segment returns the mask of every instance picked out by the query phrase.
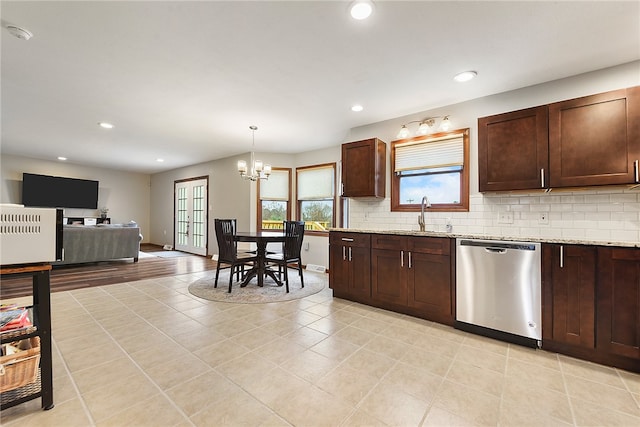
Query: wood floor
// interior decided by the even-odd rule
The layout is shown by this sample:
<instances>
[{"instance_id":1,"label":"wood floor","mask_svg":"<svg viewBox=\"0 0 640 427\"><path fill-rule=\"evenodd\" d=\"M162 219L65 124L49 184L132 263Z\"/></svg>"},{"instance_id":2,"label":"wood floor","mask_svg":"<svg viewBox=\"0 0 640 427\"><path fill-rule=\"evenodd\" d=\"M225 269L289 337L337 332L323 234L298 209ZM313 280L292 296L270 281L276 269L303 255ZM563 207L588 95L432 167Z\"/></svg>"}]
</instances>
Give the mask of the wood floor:
<instances>
[{"instance_id":1,"label":"wood floor","mask_svg":"<svg viewBox=\"0 0 640 427\"><path fill-rule=\"evenodd\" d=\"M51 291L56 292L94 286L108 285L157 277L161 277L198 272L216 269L216 262L207 257L195 255L166 258L162 257L150 257L140 258L136 264L131 260L122 260L66 266L56 266L52 269L50 277ZM30 295L32 291L31 275L16 275L14 276L3 276L0 280L0 299L6 299ZM152 245L142 245L141 250L145 252L158 251L162 249Z\"/></svg>"}]
</instances>

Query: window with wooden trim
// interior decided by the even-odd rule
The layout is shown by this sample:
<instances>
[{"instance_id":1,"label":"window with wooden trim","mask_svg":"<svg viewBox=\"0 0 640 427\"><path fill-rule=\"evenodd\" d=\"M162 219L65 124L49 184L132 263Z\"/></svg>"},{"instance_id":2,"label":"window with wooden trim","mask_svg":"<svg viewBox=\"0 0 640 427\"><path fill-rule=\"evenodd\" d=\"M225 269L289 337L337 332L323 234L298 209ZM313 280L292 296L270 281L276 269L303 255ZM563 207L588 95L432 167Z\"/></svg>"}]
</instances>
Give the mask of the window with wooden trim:
<instances>
[{"instance_id":1,"label":"window with wooden trim","mask_svg":"<svg viewBox=\"0 0 640 427\"><path fill-rule=\"evenodd\" d=\"M259 180L257 188L258 197L257 218L257 230L283 230L283 221L291 219L291 168L273 168L270 176L268 180Z\"/></svg>"},{"instance_id":2,"label":"window with wooden trim","mask_svg":"<svg viewBox=\"0 0 640 427\"><path fill-rule=\"evenodd\" d=\"M391 181L391 211L420 211L422 197L427 196L431 204L430 211L440 211L445 212L469 210L469 128L408 139L393 141L391 147L392 174Z\"/></svg>"},{"instance_id":3,"label":"window with wooden trim","mask_svg":"<svg viewBox=\"0 0 640 427\"><path fill-rule=\"evenodd\" d=\"M336 194L335 190L336 174L336 163L318 165L296 168L296 175L297 201L297 215L299 220L305 221L305 232L328 232L329 227L334 227L335 221Z\"/></svg>"}]
</instances>

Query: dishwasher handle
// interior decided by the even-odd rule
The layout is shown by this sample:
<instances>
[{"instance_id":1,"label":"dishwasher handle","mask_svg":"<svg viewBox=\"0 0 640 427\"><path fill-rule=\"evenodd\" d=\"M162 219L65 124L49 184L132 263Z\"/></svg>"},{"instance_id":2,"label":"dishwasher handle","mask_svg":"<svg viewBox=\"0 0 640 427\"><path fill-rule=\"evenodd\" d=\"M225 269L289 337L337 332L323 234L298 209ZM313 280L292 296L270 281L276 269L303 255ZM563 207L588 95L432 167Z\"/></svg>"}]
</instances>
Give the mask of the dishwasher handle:
<instances>
[{"instance_id":1,"label":"dishwasher handle","mask_svg":"<svg viewBox=\"0 0 640 427\"><path fill-rule=\"evenodd\" d=\"M488 247L484 247L485 251L489 253L500 254L505 254L507 251L507 249L502 248Z\"/></svg>"}]
</instances>

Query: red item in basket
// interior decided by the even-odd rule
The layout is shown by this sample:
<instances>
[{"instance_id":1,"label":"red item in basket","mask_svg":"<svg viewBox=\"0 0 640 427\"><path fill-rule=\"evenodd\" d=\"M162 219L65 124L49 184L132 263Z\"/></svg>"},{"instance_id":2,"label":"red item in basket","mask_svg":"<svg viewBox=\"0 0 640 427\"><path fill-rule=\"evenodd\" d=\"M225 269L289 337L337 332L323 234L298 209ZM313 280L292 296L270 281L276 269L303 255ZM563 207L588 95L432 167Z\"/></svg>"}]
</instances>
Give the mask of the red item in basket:
<instances>
[{"instance_id":1,"label":"red item in basket","mask_svg":"<svg viewBox=\"0 0 640 427\"><path fill-rule=\"evenodd\" d=\"M31 322L28 316L28 311L24 310L20 315L9 322L2 327L0 331L7 331L26 327L31 326Z\"/></svg>"}]
</instances>

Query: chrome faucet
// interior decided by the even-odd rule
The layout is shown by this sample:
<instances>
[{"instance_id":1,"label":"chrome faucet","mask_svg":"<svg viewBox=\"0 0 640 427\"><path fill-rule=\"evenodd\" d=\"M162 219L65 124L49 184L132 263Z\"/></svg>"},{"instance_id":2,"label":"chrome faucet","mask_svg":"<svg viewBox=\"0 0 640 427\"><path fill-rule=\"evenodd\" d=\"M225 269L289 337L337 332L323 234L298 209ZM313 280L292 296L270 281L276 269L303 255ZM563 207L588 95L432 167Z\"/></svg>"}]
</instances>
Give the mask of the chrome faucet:
<instances>
[{"instance_id":1,"label":"chrome faucet","mask_svg":"<svg viewBox=\"0 0 640 427\"><path fill-rule=\"evenodd\" d=\"M421 214L418 218L418 222L420 229L421 232L425 231L425 218L424 216L425 212L425 208L427 208L431 207L431 205L427 196L422 197L421 206Z\"/></svg>"}]
</instances>

